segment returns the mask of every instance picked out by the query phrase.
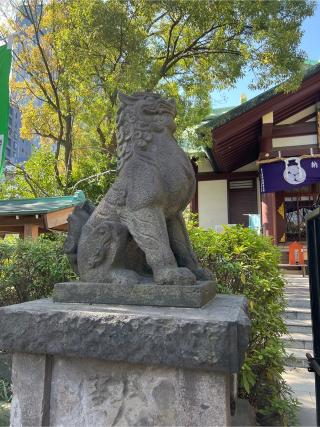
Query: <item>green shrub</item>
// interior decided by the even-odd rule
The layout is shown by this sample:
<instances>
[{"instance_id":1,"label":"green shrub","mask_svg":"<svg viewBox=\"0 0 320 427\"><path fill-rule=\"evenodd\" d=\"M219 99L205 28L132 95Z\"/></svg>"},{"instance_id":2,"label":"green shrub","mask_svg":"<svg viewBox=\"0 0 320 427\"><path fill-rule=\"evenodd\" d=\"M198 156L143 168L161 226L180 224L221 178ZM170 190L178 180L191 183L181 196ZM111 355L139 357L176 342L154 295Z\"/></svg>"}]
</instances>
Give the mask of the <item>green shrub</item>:
<instances>
[{"instance_id":1,"label":"green shrub","mask_svg":"<svg viewBox=\"0 0 320 427\"><path fill-rule=\"evenodd\" d=\"M252 321L252 329L250 343L240 375L240 397L247 398L257 411L257 421L265 426L273 423L285 426L292 424L296 419L297 402L292 396L288 387L282 378L286 356L281 336L287 332L282 316L285 307L284 294L284 282L278 267L280 253L267 237L259 236L253 231L242 226L226 227L222 233L218 233L212 230L207 231L197 227L193 221L188 221L188 230L194 249L198 256L201 264L215 272L217 279L219 292L224 293L243 294L247 297L250 316Z\"/></svg>"},{"instance_id":2,"label":"green shrub","mask_svg":"<svg viewBox=\"0 0 320 427\"><path fill-rule=\"evenodd\" d=\"M10 402L12 398L12 390L10 382L4 379L0 379L0 402Z\"/></svg>"},{"instance_id":3,"label":"green shrub","mask_svg":"<svg viewBox=\"0 0 320 427\"><path fill-rule=\"evenodd\" d=\"M67 258L63 253L62 247L64 236L58 235L44 235L35 240L22 240L13 238L0 241L0 306L12 304L45 297L50 295L55 283L75 279L75 275L72 271Z\"/></svg>"}]
</instances>

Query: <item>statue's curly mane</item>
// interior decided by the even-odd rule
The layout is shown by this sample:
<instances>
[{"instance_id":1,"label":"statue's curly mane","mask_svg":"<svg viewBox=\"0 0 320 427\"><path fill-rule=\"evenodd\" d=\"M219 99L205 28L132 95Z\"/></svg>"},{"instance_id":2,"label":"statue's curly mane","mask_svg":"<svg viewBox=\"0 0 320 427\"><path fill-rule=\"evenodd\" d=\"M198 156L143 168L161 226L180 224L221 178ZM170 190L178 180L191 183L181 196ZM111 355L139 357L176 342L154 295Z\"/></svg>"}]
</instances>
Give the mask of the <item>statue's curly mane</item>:
<instances>
[{"instance_id":1,"label":"statue's curly mane","mask_svg":"<svg viewBox=\"0 0 320 427\"><path fill-rule=\"evenodd\" d=\"M160 132L164 129L164 125L159 120L161 113L167 113L172 114L174 118L176 114L176 108L173 102L164 100L160 95L147 92L139 92L129 96L119 93L120 106L117 117L117 140L118 170L120 171L124 164L132 155L137 146L142 150L146 150L149 143L152 141L154 132Z\"/></svg>"}]
</instances>

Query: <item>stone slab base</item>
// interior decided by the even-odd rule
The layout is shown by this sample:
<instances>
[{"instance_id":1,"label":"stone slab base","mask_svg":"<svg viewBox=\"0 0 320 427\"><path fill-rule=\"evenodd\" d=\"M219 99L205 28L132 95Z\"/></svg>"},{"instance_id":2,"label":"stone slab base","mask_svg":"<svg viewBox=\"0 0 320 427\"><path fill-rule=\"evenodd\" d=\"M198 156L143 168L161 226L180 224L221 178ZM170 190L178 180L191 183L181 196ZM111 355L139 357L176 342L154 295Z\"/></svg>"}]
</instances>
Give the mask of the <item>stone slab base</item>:
<instances>
[{"instance_id":1,"label":"stone slab base","mask_svg":"<svg viewBox=\"0 0 320 427\"><path fill-rule=\"evenodd\" d=\"M230 426L229 375L224 373L215 373L207 371L123 363L117 363L91 359L40 356L23 353L16 353L13 358L13 380L14 394L11 415L11 426L36 425L79 427L86 426L186 426Z\"/></svg>"},{"instance_id":2,"label":"stone slab base","mask_svg":"<svg viewBox=\"0 0 320 427\"><path fill-rule=\"evenodd\" d=\"M247 304L244 297L232 295L219 295L201 308L139 306L131 305L67 303L39 300L0 308L0 348L14 354L12 371L13 395L11 418L11 427L30 426L102 427L109 426L228 426L230 422L230 378L233 373L238 373L243 361L250 334L250 322L246 312Z\"/></svg>"},{"instance_id":3,"label":"stone slab base","mask_svg":"<svg viewBox=\"0 0 320 427\"><path fill-rule=\"evenodd\" d=\"M172 366L182 368L191 368L233 373L238 372L243 361L249 340L250 324L246 311L246 301L244 297L232 295L219 295L202 308L157 307L126 305L93 305L77 303L55 303L50 300L39 300L0 308L0 348L12 353L20 352L90 358L122 362Z\"/></svg>"},{"instance_id":4,"label":"stone slab base","mask_svg":"<svg viewBox=\"0 0 320 427\"><path fill-rule=\"evenodd\" d=\"M115 283L93 283L79 282L59 283L55 285L53 296L54 302L75 303L102 304L117 304L161 306L200 308L206 304L215 297L216 291L216 286L214 281L201 281L192 286L174 285L160 285L153 283L141 283L133 285L122 285Z\"/></svg>"}]
</instances>

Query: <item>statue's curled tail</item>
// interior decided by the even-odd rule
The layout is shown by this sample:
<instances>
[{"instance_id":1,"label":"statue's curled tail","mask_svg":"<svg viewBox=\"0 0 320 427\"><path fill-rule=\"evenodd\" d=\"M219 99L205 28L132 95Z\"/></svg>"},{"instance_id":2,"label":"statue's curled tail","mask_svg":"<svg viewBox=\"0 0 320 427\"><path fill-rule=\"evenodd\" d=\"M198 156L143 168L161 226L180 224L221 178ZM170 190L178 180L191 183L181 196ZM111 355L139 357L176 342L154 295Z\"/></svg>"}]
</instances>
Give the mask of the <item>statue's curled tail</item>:
<instances>
[{"instance_id":1,"label":"statue's curled tail","mask_svg":"<svg viewBox=\"0 0 320 427\"><path fill-rule=\"evenodd\" d=\"M82 228L89 218L95 208L91 201L87 200L82 204L76 207L73 212L68 219L68 234L64 244L64 251L67 255L74 271L79 274L78 270L77 257L78 244L81 236Z\"/></svg>"}]
</instances>

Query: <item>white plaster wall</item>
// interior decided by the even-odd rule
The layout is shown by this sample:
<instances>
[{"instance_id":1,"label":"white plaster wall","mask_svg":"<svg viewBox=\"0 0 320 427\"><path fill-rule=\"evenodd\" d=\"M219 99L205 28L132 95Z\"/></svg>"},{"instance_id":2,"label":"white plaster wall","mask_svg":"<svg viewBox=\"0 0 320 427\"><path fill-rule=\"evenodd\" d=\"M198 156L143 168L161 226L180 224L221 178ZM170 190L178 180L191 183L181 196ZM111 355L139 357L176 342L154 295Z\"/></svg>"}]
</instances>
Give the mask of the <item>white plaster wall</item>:
<instances>
[{"instance_id":1,"label":"white plaster wall","mask_svg":"<svg viewBox=\"0 0 320 427\"><path fill-rule=\"evenodd\" d=\"M297 121L302 119L303 118L316 111L316 107L315 104L301 111L278 123L277 125L282 125L295 123Z\"/></svg>"},{"instance_id":2,"label":"white plaster wall","mask_svg":"<svg viewBox=\"0 0 320 427\"><path fill-rule=\"evenodd\" d=\"M247 165L241 167L233 171L236 172L243 172L256 171L258 170L258 166L256 162L257 161L253 161L253 162L247 164Z\"/></svg>"},{"instance_id":3,"label":"white plaster wall","mask_svg":"<svg viewBox=\"0 0 320 427\"><path fill-rule=\"evenodd\" d=\"M202 158L197 161L198 168L198 172L213 172L212 167L208 159L206 158Z\"/></svg>"},{"instance_id":4,"label":"white plaster wall","mask_svg":"<svg viewBox=\"0 0 320 427\"><path fill-rule=\"evenodd\" d=\"M317 136L315 135L304 135L306 136L301 136L282 138L273 138L272 143L273 147L275 148L279 148L291 146L317 145Z\"/></svg>"},{"instance_id":5,"label":"white plaster wall","mask_svg":"<svg viewBox=\"0 0 320 427\"><path fill-rule=\"evenodd\" d=\"M202 181L198 182L198 195L199 217L199 226L205 228L215 228L215 226L223 224L228 224L228 217L227 180L214 180L212 181Z\"/></svg>"}]
</instances>

